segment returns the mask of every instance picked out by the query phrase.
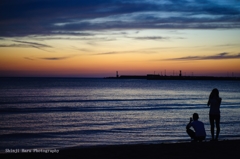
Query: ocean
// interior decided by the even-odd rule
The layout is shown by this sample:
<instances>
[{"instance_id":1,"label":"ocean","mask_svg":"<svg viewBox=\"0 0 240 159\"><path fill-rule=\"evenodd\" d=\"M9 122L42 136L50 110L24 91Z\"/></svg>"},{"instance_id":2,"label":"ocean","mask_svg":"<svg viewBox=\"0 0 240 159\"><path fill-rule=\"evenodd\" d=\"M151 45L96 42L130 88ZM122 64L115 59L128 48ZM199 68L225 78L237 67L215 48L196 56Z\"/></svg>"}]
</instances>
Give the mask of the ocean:
<instances>
[{"instance_id":1,"label":"ocean","mask_svg":"<svg viewBox=\"0 0 240 159\"><path fill-rule=\"evenodd\" d=\"M189 119L195 112L199 114L199 120L204 123L207 134L207 140L211 139L209 121L208 117L209 107L207 106L208 96L213 88L218 88L222 98L221 111L221 130L219 140L240 139L240 81L186 80L156 80L134 79L66 78L0 78L0 151L3 152L7 149L58 149L72 147L81 147L126 144L148 144L190 141L185 129Z\"/></svg>"}]
</instances>

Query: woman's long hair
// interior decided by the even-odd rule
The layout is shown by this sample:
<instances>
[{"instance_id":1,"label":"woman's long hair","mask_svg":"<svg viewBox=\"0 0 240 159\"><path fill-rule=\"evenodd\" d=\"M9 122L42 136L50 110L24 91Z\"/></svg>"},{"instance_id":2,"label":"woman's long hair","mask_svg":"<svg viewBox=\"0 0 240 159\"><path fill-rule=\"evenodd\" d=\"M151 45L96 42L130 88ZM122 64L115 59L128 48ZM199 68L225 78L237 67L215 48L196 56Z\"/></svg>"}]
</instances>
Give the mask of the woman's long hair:
<instances>
[{"instance_id":1,"label":"woman's long hair","mask_svg":"<svg viewBox=\"0 0 240 159\"><path fill-rule=\"evenodd\" d=\"M214 88L210 94L209 97L209 99L214 98L219 98L219 92L217 88Z\"/></svg>"}]
</instances>

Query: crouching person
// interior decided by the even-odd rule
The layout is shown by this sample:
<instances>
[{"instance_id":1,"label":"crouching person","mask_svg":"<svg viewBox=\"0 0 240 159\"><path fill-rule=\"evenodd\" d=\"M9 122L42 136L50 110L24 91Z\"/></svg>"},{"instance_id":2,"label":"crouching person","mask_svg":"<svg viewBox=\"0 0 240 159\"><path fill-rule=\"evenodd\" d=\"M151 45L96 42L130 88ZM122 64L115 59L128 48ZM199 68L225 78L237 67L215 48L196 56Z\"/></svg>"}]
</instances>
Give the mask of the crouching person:
<instances>
[{"instance_id":1,"label":"crouching person","mask_svg":"<svg viewBox=\"0 0 240 159\"><path fill-rule=\"evenodd\" d=\"M187 124L186 129L186 130L188 134L191 138L192 139L194 140L192 141L201 142L204 140L205 140L206 136L206 133L205 128L203 122L199 121L198 122L199 117L197 113L194 113L193 116L193 118L190 118L190 122ZM194 131L191 129L189 128L193 127Z\"/></svg>"}]
</instances>

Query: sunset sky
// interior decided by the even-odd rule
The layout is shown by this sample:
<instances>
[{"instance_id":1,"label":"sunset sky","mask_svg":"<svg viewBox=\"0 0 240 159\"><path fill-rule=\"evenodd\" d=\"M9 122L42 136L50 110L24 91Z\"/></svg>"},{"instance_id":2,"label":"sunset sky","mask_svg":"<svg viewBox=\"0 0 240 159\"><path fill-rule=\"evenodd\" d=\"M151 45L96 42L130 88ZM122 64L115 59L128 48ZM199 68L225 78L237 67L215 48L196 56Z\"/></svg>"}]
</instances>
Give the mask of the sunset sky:
<instances>
[{"instance_id":1,"label":"sunset sky","mask_svg":"<svg viewBox=\"0 0 240 159\"><path fill-rule=\"evenodd\" d=\"M181 69L183 75L232 76L240 76L240 0L119 0L1 0L0 5L0 77L8 76L37 77L98 77L115 76L117 70L120 75L143 75L156 73L157 74L165 74L165 70L168 75L178 75Z\"/></svg>"}]
</instances>

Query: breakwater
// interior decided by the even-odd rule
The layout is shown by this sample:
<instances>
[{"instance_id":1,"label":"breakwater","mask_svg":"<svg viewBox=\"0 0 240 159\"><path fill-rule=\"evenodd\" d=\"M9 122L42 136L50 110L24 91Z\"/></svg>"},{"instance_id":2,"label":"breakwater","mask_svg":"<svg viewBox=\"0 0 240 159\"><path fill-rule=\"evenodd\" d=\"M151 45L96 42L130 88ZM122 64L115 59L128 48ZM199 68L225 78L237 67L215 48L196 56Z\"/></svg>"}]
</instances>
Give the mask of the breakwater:
<instances>
[{"instance_id":1,"label":"breakwater","mask_svg":"<svg viewBox=\"0 0 240 159\"><path fill-rule=\"evenodd\" d=\"M240 81L240 77L222 77L206 76L164 76L152 74L149 74L145 75L124 75L113 77L105 77L105 79L138 79L155 80L236 80Z\"/></svg>"}]
</instances>

